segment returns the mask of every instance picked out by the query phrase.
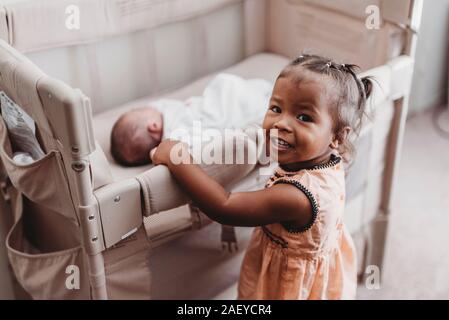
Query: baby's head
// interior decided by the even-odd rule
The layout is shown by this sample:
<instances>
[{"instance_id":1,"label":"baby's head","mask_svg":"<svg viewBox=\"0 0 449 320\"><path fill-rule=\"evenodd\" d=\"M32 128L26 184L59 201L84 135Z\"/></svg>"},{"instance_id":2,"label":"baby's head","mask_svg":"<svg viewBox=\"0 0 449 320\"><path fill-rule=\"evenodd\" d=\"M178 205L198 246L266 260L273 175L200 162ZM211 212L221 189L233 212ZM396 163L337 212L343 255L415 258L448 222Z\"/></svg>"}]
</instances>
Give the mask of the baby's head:
<instances>
[{"instance_id":1,"label":"baby's head","mask_svg":"<svg viewBox=\"0 0 449 320\"><path fill-rule=\"evenodd\" d=\"M122 165L131 166L146 164L150 162L149 152L160 143L162 137L163 127L162 114L157 110L151 107L141 107L127 112L118 119L114 125L111 134L111 152L115 160Z\"/></svg>"},{"instance_id":2,"label":"baby's head","mask_svg":"<svg viewBox=\"0 0 449 320\"><path fill-rule=\"evenodd\" d=\"M277 78L263 126L267 131L267 139L269 146L278 153L278 162L285 165L297 163L316 162L327 157L335 149L347 159L352 153L353 147L348 138L350 132L357 134L359 133L367 99L371 95L372 85L371 79L367 77L359 79L355 73L357 66L334 63L328 59L315 55L302 55L285 67ZM272 129L278 129L279 140L270 133Z\"/></svg>"}]
</instances>

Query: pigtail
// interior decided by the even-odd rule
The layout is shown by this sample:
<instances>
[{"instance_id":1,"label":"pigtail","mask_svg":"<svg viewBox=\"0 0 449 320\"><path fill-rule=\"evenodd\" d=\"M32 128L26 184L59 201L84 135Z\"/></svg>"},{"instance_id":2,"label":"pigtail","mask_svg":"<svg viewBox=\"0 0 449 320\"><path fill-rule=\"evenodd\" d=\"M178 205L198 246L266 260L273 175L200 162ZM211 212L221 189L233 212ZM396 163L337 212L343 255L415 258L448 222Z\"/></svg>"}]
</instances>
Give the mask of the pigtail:
<instances>
[{"instance_id":1,"label":"pigtail","mask_svg":"<svg viewBox=\"0 0 449 320\"><path fill-rule=\"evenodd\" d=\"M348 73L353 79L356 84L358 94L355 96L357 97L356 104L354 110L354 117L351 124L352 130L352 135L354 139L358 137L360 133L362 125L363 125L365 118L370 116L366 113L367 106L367 102L372 93L373 89L373 78L369 76L359 78L356 71L360 69L357 65L351 64L343 64L339 66L341 70ZM347 143L343 144L341 147L340 153L342 154L344 160L349 164L351 164L356 152L354 145L351 141L347 141Z\"/></svg>"},{"instance_id":2,"label":"pigtail","mask_svg":"<svg viewBox=\"0 0 449 320\"><path fill-rule=\"evenodd\" d=\"M365 99L368 99L371 95L373 87L373 83L372 78L368 76L369 77L364 77L360 79L361 83L363 84L364 92Z\"/></svg>"}]
</instances>

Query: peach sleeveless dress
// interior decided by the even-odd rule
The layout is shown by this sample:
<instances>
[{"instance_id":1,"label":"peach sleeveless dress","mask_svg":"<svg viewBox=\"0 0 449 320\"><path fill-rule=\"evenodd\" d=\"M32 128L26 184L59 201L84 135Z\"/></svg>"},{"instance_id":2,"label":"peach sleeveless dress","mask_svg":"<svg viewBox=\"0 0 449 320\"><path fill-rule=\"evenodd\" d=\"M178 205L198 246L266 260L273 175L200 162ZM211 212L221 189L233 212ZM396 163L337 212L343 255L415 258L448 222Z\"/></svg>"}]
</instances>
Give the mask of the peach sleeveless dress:
<instances>
[{"instance_id":1,"label":"peach sleeveless dress","mask_svg":"<svg viewBox=\"0 0 449 320\"><path fill-rule=\"evenodd\" d=\"M292 228L285 224L277 223L255 228L241 268L238 290L238 299L355 299L357 279L355 248L351 237L343 223L343 218L345 199L345 178L343 166L340 162L340 157L333 155L329 163L294 172L288 172L279 167L264 187L268 188L278 183L289 183L295 186L308 197L311 202L313 210L313 220L301 230Z\"/></svg>"}]
</instances>

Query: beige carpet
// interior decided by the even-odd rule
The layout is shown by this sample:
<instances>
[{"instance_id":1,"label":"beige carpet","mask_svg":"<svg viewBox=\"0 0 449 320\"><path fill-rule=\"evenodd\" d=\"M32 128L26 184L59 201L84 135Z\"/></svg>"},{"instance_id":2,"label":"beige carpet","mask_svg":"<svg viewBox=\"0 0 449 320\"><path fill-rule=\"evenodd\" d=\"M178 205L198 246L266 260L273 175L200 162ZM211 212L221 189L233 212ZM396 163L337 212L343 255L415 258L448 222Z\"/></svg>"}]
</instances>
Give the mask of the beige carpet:
<instances>
[{"instance_id":1,"label":"beige carpet","mask_svg":"<svg viewBox=\"0 0 449 320\"><path fill-rule=\"evenodd\" d=\"M449 169L449 140L437 134L431 120L434 111L430 110L410 118L407 123L398 182L393 203L393 210L389 227L387 248L384 266L381 273L382 286L380 290L368 290L362 283L357 294L360 299L449 299ZM206 299L215 298L230 299L235 298L236 284L244 248L249 236L249 228L239 228L240 251L233 254L221 252L219 226L213 225L191 235L184 236L166 245L154 250L151 261L153 268L153 299Z\"/></svg>"},{"instance_id":2,"label":"beige carpet","mask_svg":"<svg viewBox=\"0 0 449 320\"><path fill-rule=\"evenodd\" d=\"M382 273L382 285L380 290L367 290L363 285L359 289L359 299L449 299L449 142L449 137L445 138L436 130L431 118L436 110L430 110L424 113L418 114L408 120L405 135L398 181L395 196L393 202L393 212L389 226L387 249L384 266Z\"/></svg>"}]
</instances>

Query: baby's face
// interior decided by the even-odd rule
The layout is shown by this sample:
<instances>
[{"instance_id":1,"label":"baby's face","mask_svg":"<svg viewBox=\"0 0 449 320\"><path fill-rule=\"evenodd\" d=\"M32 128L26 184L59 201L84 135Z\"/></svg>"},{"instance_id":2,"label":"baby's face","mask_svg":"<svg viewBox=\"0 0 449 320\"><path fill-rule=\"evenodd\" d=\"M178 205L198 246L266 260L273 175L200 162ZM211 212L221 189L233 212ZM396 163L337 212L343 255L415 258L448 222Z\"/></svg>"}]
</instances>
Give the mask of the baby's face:
<instances>
[{"instance_id":1,"label":"baby's face","mask_svg":"<svg viewBox=\"0 0 449 320\"><path fill-rule=\"evenodd\" d=\"M267 133L266 139L269 150L278 154L278 162L294 169L296 164L311 162L330 153L334 139L333 128L333 119L330 112L332 89L328 82L311 72L305 71L300 80L294 79L292 75L278 78L273 91L269 107L264 120L263 127ZM273 129L278 129L278 140L275 136Z\"/></svg>"}]
</instances>

